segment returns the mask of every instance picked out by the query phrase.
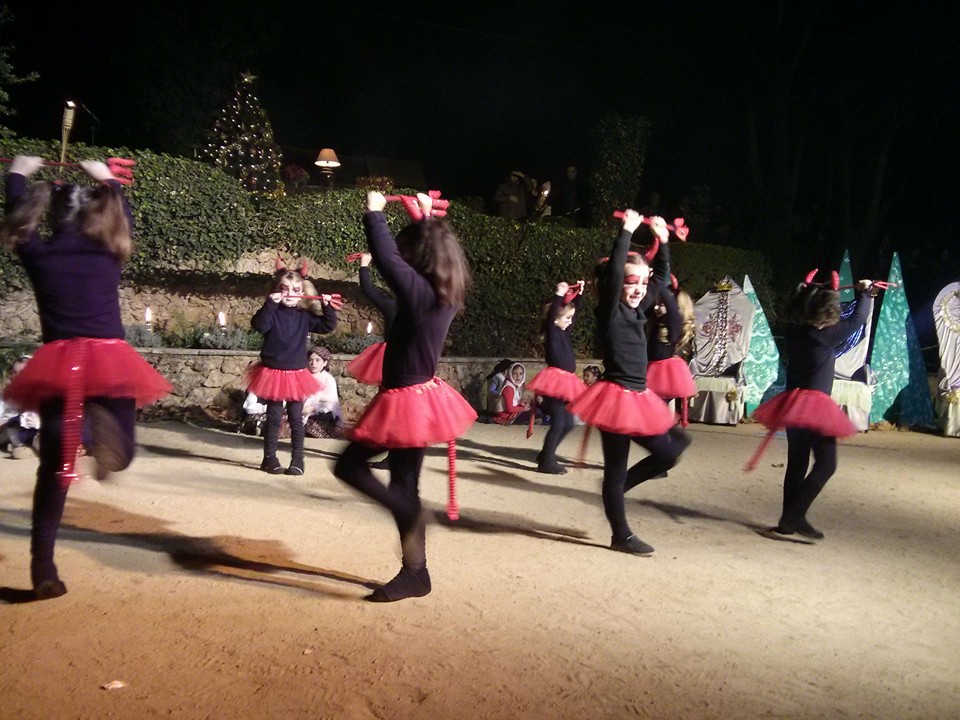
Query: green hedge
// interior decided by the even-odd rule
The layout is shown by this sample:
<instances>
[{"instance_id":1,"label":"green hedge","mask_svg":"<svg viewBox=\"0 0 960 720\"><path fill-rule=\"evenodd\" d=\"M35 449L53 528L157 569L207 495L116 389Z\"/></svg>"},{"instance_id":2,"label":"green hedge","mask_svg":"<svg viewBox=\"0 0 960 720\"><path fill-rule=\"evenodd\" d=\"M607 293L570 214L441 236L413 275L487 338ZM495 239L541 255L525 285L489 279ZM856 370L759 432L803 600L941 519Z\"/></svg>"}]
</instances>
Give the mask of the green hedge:
<instances>
[{"instance_id":1,"label":"green hedge","mask_svg":"<svg viewBox=\"0 0 960 720\"><path fill-rule=\"evenodd\" d=\"M229 264L245 253L277 248L291 263L303 255L321 260L329 266L348 270L343 256L366 247L361 220L366 192L356 189L290 195L275 201L254 202L235 180L206 163L143 151L78 145L70 147L70 160L119 156L136 158L135 184L128 192L135 218L137 248L125 275L128 281L160 287L178 270L202 284L216 282ZM590 279L596 257L607 255L613 239L611 231L570 228L546 222L522 223L486 215L454 200L447 216L462 240L474 274L474 284L463 313L456 320L445 352L458 355L529 356L541 353L539 337L539 313L559 280ZM771 271L760 253L690 242L672 244L675 275L696 300L724 275L729 274L739 283L748 273L764 306L771 301ZM593 301L588 296L574 327L574 341L580 354L593 357ZM58 143L29 140L0 142L1 155L34 154L49 158L59 158ZM0 293L27 286L23 270L11 255L0 252ZM388 221L398 231L406 219L398 203L388 205ZM43 169L39 177L76 178L78 170Z\"/></svg>"}]
</instances>

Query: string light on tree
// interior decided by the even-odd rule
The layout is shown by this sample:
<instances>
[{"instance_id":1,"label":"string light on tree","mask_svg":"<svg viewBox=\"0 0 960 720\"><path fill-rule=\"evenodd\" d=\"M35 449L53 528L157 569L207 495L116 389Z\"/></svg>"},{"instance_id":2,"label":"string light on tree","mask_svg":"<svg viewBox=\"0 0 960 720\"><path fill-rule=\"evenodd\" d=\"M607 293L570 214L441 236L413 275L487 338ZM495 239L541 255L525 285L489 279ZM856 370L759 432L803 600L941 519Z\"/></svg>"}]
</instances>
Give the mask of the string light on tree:
<instances>
[{"instance_id":1,"label":"string light on tree","mask_svg":"<svg viewBox=\"0 0 960 720\"><path fill-rule=\"evenodd\" d=\"M215 123L211 139L203 151L203 157L239 180L248 191L263 197L283 197L284 189L280 177L282 158L280 148L275 142L271 124L252 88L257 77L249 73L243 73L238 81L235 93Z\"/></svg>"}]
</instances>

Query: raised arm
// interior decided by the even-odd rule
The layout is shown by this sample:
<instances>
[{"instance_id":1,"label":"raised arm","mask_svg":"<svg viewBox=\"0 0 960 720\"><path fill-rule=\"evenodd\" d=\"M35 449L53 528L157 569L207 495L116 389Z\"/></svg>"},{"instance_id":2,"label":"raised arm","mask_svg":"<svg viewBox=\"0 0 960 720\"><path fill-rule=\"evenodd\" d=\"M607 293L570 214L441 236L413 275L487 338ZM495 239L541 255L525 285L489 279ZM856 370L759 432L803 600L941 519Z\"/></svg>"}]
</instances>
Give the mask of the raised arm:
<instances>
[{"instance_id":1,"label":"raised arm","mask_svg":"<svg viewBox=\"0 0 960 720\"><path fill-rule=\"evenodd\" d=\"M846 340L868 321L873 305L871 294L872 282L868 280L862 280L857 283L856 306L853 313L847 318L830 327L823 330L823 336L829 344L839 344Z\"/></svg>"},{"instance_id":2,"label":"raised arm","mask_svg":"<svg viewBox=\"0 0 960 720\"><path fill-rule=\"evenodd\" d=\"M392 318L396 311L396 301L393 296L376 286L373 282L369 265L373 256L369 253L364 253L361 257L361 265L359 273L359 283L364 296L387 318Z\"/></svg>"},{"instance_id":3,"label":"raised arm","mask_svg":"<svg viewBox=\"0 0 960 720\"><path fill-rule=\"evenodd\" d=\"M331 303L323 303L323 314L318 316L311 313L310 333L324 334L332 332L336 327L338 318L336 311Z\"/></svg>"},{"instance_id":4,"label":"raised arm","mask_svg":"<svg viewBox=\"0 0 960 720\"><path fill-rule=\"evenodd\" d=\"M394 238L388 227L383 211L385 204L385 197L380 192L372 192L368 194L367 212L364 217L364 225L371 253L374 261L388 286L399 300L403 300L413 307L430 307L436 303L436 295L430 283L401 257Z\"/></svg>"}]
</instances>

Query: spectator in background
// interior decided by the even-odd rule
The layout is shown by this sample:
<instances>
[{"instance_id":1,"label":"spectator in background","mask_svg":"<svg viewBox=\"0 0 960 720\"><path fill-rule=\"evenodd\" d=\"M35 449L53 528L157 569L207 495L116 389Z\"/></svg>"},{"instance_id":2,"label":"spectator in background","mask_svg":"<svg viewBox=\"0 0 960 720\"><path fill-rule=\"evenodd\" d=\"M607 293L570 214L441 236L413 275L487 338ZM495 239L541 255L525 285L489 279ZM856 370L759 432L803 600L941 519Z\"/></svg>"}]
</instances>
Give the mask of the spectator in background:
<instances>
[{"instance_id":1,"label":"spectator in background","mask_svg":"<svg viewBox=\"0 0 960 720\"><path fill-rule=\"evenodd\" d=\"M37 455L34 443L40 424L39 415L35 412L27 411L23 412L14 404L0 399L0 443L6 447L13 459L21 459L30 455ZM21 355L14 363L11 369L10 380L14 377L25 367L32 356L28 355Z\"/></svg>"},{"instance_id":2,"label":"spectator in background","mask_svg":"<svg viewBox=\"0 0 960 720\"><path fill-rule=\"evenodd\" d=\"M582 226L584 214L583 207L584 206L582 189L578 169L575 165L569 165L566 169L564 177L551 185L551 203L552 209L551 216L555 218L560 217L568 219L578 226Z\"/></svg>"},{"instance_id":3,"label":"spectator in background","mask_svg":"<svg viewBox=\"0 0 960 720\"><path fill-rule=\"evenodd\" d=\"M528 189L524 173L515 169L497 188L493 199L497 203L499 216L518 220L526 219L527 215L527 203Z\"/></svg>"}]
</instances>

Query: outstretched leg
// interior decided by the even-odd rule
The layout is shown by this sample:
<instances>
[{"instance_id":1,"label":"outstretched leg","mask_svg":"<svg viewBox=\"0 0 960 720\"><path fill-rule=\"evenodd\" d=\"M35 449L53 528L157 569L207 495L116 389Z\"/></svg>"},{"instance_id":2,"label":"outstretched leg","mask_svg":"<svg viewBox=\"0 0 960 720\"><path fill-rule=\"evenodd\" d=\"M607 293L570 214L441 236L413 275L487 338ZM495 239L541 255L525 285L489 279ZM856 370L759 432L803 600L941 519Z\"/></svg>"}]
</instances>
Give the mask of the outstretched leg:
<instances>
[{"instance_id":1,"label":"outstretched leg","mask_svg":"<svg viewBox=\"0 0 960 720\"><path fill-rule=\"evenodd\" d=\"M333 472L337 477L388 509L394 517L400 537L403 556L402 568L397 576L366 598L375 602L390 602L412 597L422 597L431 591L430 577L426 567L425 546L425 519L422 513L418 490L419 475L425 453L423 448L394 449L389 451L390 483L386 486L374 477L367 463L370 457L383 451L379 448L371 448L352 442L337 461Z\"/></svg>"}]
</instances>

